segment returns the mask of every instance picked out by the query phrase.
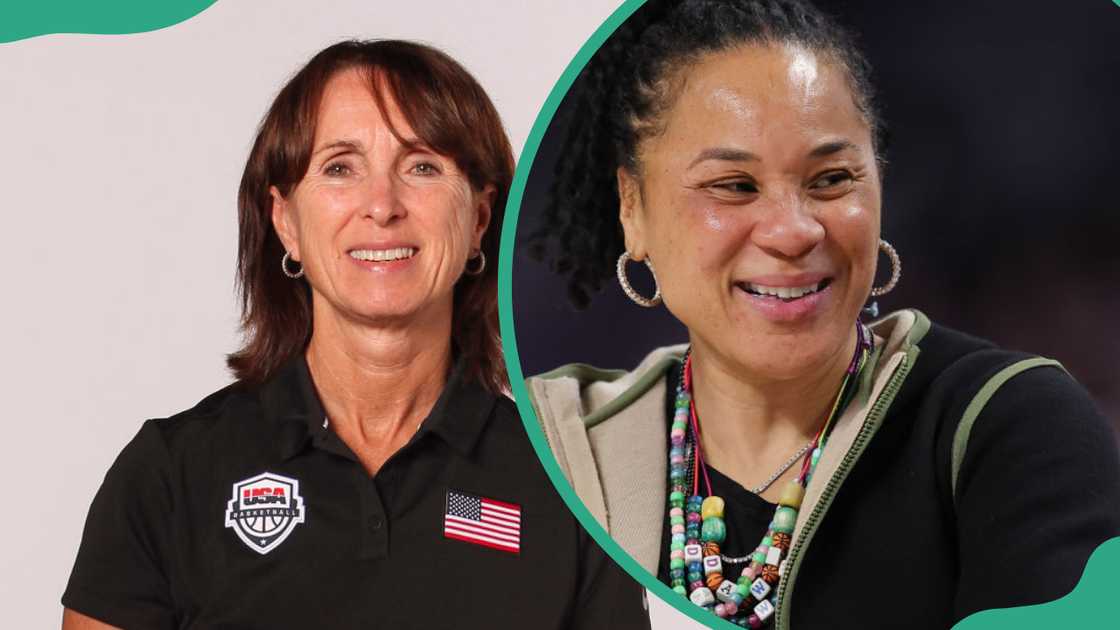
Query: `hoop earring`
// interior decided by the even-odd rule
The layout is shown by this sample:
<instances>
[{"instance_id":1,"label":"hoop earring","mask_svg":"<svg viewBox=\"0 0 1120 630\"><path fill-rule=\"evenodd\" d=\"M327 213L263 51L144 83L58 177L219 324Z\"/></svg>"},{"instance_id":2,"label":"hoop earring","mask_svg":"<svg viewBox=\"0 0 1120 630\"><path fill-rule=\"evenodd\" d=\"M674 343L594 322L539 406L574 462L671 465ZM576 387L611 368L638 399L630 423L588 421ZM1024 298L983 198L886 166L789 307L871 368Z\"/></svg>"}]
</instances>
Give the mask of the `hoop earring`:
<instances>
[{"instance_id":1,"label":"hoop earring","mask_svg":"<svg viewBox=\"0 0 1120 630\"><path fill-rule=\"evenodd\" d=\"M484 253L480 249L477 256L467 260L467 264L464 269L464 272L469 275L476 276L480 275L486 267L486 258ZM471 269L470 264L473 260L478 260L478 264L476 269Z\"/></svg>"},{"instance_id":2,"label":"hoop earring","mask_svg":"<svg viewBox=\"0 0 1120 630\"><path fill-rule=\"evenodd\" d=\"M298 272L293 272L289 270L289 263L291 260L290 253L286 251L282 258L281 265L283 273L288 277L294 279L300 278L304 276L304 269L301 263ZM300 261L296 261L298 265Z\"/></svg>"},{"instance_id":3,"label":"hoop earring","mask_svg":"<svg viewBox=\"0 0 1120 630\"><path fill-rule=\"evenodd\" d=\"M873 297L878 297L886 294L894 289L901 277L901 273L902 267L900 258L894 247L884 240L880 238L879 243L879 250L886 254L890 260L892 268L891 272L891 276L886 285L872 288L870 295Z\"/></svg>"},{"instance_id":4,"label":"hoop earring","mask_svg":"<svg viewBox=\"0 0 1120 630\"><path fill-rule=\"evenodd\" d=\"M638 294L631 285L628 279L626 271L626 263L632 259L629 252L625 251L619 258L616 265L616 271L619 283L624 292L632 301L641 306L648 308L658 306L662 302L660 289L652 262L648 257L643 260L654 279L655 287L655 294L650 298L646 298Z\"/></svg>"}]
</instances>

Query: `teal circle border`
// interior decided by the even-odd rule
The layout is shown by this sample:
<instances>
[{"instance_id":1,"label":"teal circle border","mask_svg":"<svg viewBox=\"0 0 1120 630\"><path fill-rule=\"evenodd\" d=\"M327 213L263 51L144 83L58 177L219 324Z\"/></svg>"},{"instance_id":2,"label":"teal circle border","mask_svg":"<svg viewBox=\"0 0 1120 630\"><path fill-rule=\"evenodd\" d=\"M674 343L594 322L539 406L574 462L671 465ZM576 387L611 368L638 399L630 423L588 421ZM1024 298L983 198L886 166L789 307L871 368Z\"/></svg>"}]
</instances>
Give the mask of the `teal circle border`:
<instances>
[{"instance_id":1,"label":"teal circle border","mask_svg":"<svg viewBox=\"0 0 1120 630\"><path fill-rule=\"evenodd\" d=\"M699 608L656 579L615 542L584 505L564 476L547 442L529 398L519 357L512 305L512 273L517 224L528 178L542 140L560 104L581 71L604 42L646 0L626 0L583 44L560 76L537 115L518 161L502 223L498 266L499 316L503 347L513 395L529 438L550 479L578 521L617 564L649 591L686 616L711 628L730 630L740 628ZM954 626L954 630L1008 630L1014 628L1041 626L1092 628L1100 627L1099 622L1116 618L1109 606L1114 597L1112 584L1120 583L1120 541L1120 537L1105 542L1089 557L1083 577L1071 593L1053 602L1023 607L982 611L969 616Z\"/></svg>"},{"instance_id":2,"label":"teal circle border","mask_svg":"<svg viewBox=\"0 0 1120 630\"><path fill-rule=\"evenodd\" d=\"M738 626L714 616L681 597L647 571L614 541L583 504L564 476L547 443L529 399L518 353L512 306L512 271L517 221L528 177L542 140L562 100L591 57L617 28L643 4L646 0L626 0L583 44L553 87L534 122L519 159L507 203L501 233L498 268L499 315L503 349L510 378L512 392L530 440L549 477L564 501L580 523L617 564L649 591L696 622L720 629L739 630Z\"/></svg>"}]
</instances>

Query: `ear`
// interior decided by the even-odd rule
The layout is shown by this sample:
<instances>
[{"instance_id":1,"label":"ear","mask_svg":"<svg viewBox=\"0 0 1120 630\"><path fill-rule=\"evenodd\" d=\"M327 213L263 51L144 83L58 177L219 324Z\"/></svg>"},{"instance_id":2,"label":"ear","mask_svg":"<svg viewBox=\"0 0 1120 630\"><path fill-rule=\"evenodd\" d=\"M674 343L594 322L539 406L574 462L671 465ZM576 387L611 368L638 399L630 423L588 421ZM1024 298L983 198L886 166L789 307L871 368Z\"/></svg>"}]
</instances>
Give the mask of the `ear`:
<instances>
[{"instance_id":1,"label":"ear","mask_svg":"<svg viewBox=\"0 0 1120 630\"><path fill-rule=\"evenodd\" d=\"M642 200L640 184L634 174L625 167L619 167L616 172L620 202L619 211L619 219L624 230L625 245L633 260L638 261L644 260L647 254L644 242L644 209Z\"/></svg>"},{"instance_id":2,"label":"ear","mask_svg":"<svg viewBox=\"0 0 1120 630\"><path fill-rule=\"evenodd\" d=\"M272 199L271 219L274 228L285 249L296 262L301 260L299 248L298 232L296 218L294 214L294 209L288 201L283 197L275 186L270 186L269 193Z\"/></svg>"},{"instance_id":3,"label":"ear","mask_svg":"<svg viewBox=\"0 0 1120 630\"><path fill-rule=\"evenodd\" d=\"M473 249L477 250L481 248L481 241L491 221L493 205L496 198L497 190L493 184L487 184L481 191L475 194L474 199L474 203L476 214L476 219L473 227L472 242Z\"/></svg>"}]
</instances>

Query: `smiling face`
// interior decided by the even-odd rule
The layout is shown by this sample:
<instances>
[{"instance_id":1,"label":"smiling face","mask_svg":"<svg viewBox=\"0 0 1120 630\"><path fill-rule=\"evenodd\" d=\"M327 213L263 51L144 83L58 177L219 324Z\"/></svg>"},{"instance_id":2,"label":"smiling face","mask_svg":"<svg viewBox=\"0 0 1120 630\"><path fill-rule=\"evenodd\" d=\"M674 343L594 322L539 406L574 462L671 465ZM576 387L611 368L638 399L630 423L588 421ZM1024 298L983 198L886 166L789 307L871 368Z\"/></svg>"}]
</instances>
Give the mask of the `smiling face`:
<instances>
[{"instance_id":1,"label":"smiling face","mask_svg":"<svg viewBox=\"0 0 1120 630\"><path fill-rule=\"evenodd\" d=\"M619 169L620 211L628 249L636 259L651 258L666 307L688 327L695 349L723 358L741 371L776 379L793 378L825 362L847 361L854 346L854 323L869 293L874 274L880 223L880 182L869 127L854 102L843 70L827 59L796 45L743 46L707 55L689 66L660 122L659 132L638 145L638 173Z\"/></svg>"},{"instance_id":2,"label":"smiling face","mask_svg":"<svg viewBox=\"0 0 1120 630\"><path fill-rule=\"evenodd\" d=\"M380 325L406 323L423 314L437 313L450 319L454 286L469 259L477 254L489 220L493 188L476 192L452 158L435 153L418 139L389 95L385 94L387 122L376 105L368 75L358 70L341 71L328 81L321 100L308 171L286 198L273 186L273 225L293 260L301 261L312 290L316 313L325 306L348 319Z\"/></svg>"}]
</instances>

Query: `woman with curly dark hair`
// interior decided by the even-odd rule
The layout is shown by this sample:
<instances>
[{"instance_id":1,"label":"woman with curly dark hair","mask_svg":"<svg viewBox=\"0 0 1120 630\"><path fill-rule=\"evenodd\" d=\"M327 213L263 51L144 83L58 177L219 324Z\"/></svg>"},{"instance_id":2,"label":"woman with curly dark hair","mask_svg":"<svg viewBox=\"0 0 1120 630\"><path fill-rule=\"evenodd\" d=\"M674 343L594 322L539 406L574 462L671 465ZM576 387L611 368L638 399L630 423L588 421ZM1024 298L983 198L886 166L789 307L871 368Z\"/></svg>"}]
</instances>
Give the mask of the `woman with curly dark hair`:
<instances>
[{"instance_id":1,"label":"woman with curly dark hair","mask_svg":"<svg viewBox=\"0 0 1120 630\"><path fill-rule=\"evenodd\" d=\"M565 474L591 512L638 562L684 598L744 627L945 627L975 611L1052 600L1073 588L1095 546L1120 533L1120 463L1112 430L1081 387L1054 361L1007 351L931 322L917 310L901 310L866 324L860 319L869 298L889 292L901 276L901 257L880 235L883 130L864 58L845 29L808 3L792 0L653 0L640 9L596 54L574 87L575 110L535 249L568 277L572 300L581 305L612 275L638 306L667 308L688 330L689 345L657 348L630 373L573 364L528 380L528 389L546 436ZM631 262L648 265L658 288L643 296L628 281ZM886 285L872 287L880 251L891 263Z\"/></svg>"}]
</instances>

